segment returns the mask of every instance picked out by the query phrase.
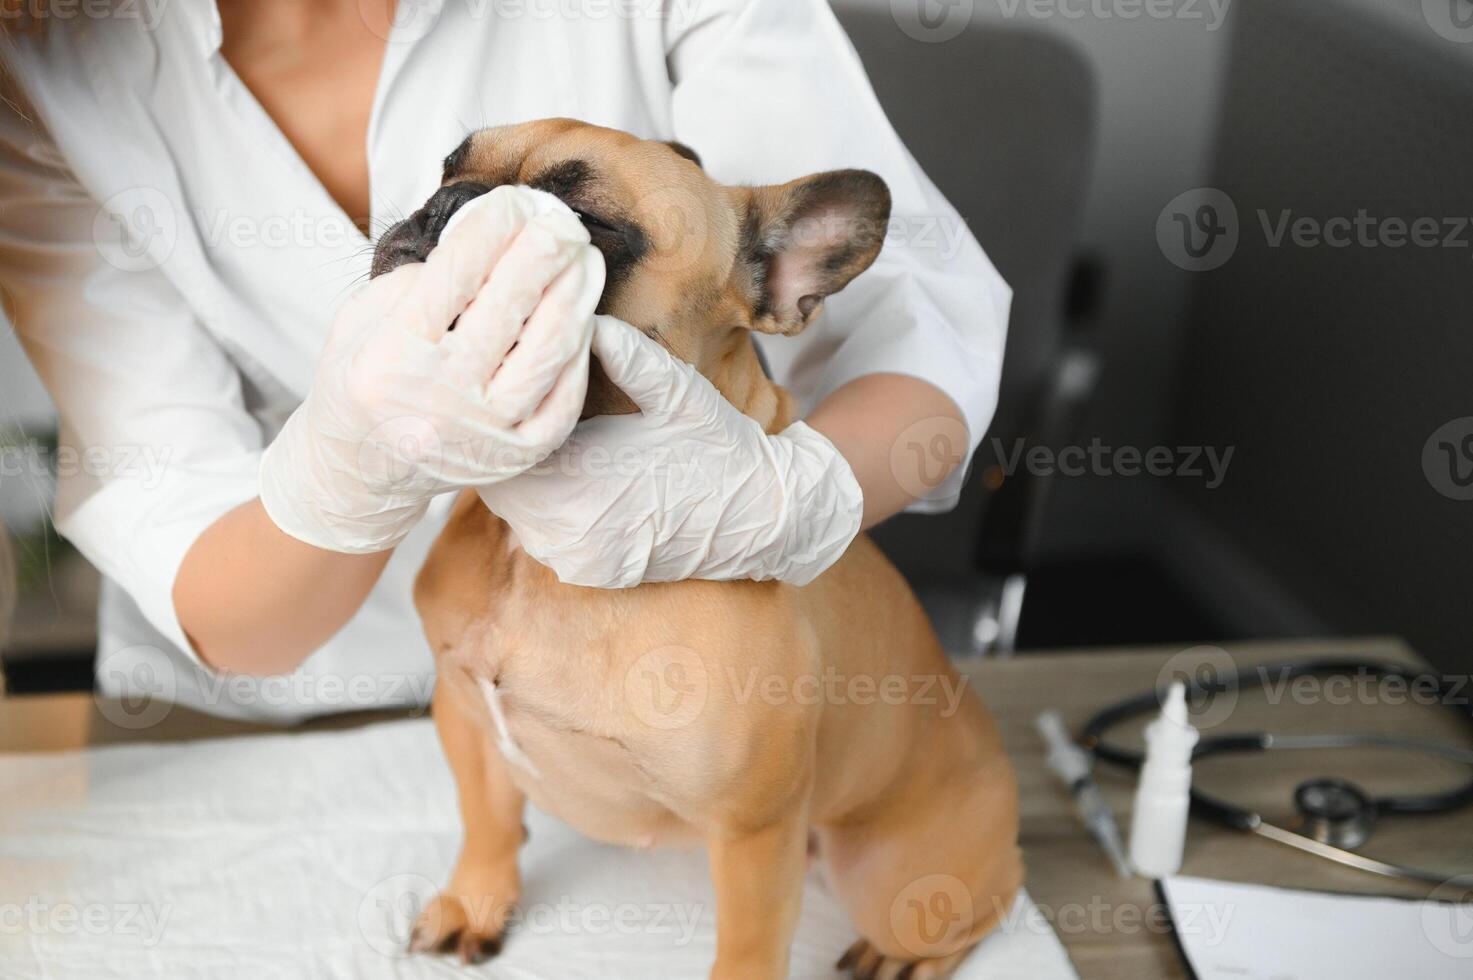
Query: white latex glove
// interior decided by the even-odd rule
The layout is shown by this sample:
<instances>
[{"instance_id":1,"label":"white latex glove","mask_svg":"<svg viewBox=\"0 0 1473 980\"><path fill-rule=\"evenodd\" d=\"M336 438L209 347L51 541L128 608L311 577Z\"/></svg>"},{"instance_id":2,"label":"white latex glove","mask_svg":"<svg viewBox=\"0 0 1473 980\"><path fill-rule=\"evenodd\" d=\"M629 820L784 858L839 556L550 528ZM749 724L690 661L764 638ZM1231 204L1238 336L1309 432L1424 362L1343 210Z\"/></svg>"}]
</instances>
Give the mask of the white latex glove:
<instances>
[{"instance_id":1,"label":"white latex glove","mask_svg":"<svg viewBox=\"0 0 1473 980\"><path fill-rule=\"evenodd\" d=\"M585 420L549 459L512 480L480 488L481 499L513 528L527 552L570 584L610 588L630 587L641 582L701 579L774 579L805 586L836 561L861 529L863 494L848 464L827 439L800 421L771 436L724 398L702 375L621 320L598 316L592 346L607 375L640 407L641 413Z\"/></svg>"},{"instance_id":2,"label":"white latex glove","mask_svg":"<svg viewBox=\"0 0 1473 980\"><path fill-rule=\"evenodd\" d=\"M546 457L573 430L585 399L593 313L604 284L604 261L575 215L551 194L508 185L468 202L454 214L426 262L405 265L370 282L337 313L308 396L265 452L260 469L262 505L281 530L316 547L353 554L380 551L396 545L422 516L431 498L441 492L506 479Z\"/></svg>"}]
</instances>

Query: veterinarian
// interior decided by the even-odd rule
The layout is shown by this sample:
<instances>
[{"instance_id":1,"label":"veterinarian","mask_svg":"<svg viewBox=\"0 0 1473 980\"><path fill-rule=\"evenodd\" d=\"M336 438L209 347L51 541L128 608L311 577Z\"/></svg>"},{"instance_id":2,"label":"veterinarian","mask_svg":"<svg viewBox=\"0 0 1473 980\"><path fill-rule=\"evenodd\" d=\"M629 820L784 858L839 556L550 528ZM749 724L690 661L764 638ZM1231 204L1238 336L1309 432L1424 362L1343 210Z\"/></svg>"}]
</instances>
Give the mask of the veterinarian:
<instances>
[{"instance_id":1,"label":"veterinarian","mask_svg":"<svg viewBox=\"0 0 1473 980\"><path fill-rule=\"evenodd\" d=\"M168 699L214 713L288 721L330 711L425 703L433 669L411 600L411 583L458 487L507 480L502 494L566 494L570 508L557 528L513 528L567 582L619 588L649 577L776 578L804 584L834 562L857 532L903 510L947 510L995 408L1010 293L960 218L923 174L890 127L847 40L823 0L340 0L205 0L77 4L4 3L7 104L0 119L0 279L8 315L61 413L63 451L55 513L56 526L104 573L97 680L103 694ZM705 381L681 364L651 377L650 341L615 343L593 329L586 301L548 294L531 310L509 268L528 268L557 235L533 215L496 256L471 233L444 242L427 263L365 285L373 232L418 207L439 184L439 160L474 127L557 115L691 145L723 183L775 183L830 168L866 167L886 179L895 201L890 235L878 261L797 338L757 338L772 374L799 398L804 422L771 436L722 401L690 396ZM662 447L672 453L720 440L719 469L699 480L651 483L645 466L621 467L593 509L559 477L523 471L535 455L556 449L576 421L590 343L613 377L666 393ZM446 327L471 304L537 328L556 363L535 369L500 350L446 345ZM690 508L710 524L698 535L639 545L637 501L657 494L660 508ZM409 462L395 419L426 422L440 439L431 465ZM603 428L610 458L626 459L648 417L633 414Z\"/></svg>"}]
</instances>

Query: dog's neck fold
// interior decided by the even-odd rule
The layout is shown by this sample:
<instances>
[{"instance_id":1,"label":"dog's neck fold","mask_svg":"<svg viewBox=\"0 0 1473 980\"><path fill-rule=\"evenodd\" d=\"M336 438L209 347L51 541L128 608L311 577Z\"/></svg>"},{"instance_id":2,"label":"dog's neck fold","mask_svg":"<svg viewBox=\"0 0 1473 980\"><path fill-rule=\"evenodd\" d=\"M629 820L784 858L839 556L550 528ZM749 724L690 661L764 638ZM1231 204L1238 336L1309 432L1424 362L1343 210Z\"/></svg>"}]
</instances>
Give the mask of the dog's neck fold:
<instances>
[{"instance_id":1,"label":"dog's neck fold","mask_svg":"<svg viewBox=\"0 0 1473 980\"><path fill-rule=\"evenodd\" d=\"M767 377L757 353L752 335L743 329L736 337L736 341L709 371L702 372L712 383L739 411L757 421L768 434L776 434L793 422L792 399L786 390Z\"/></svg>"},{"instance_id":2,"label":"dog's neck fold","mask_svg":"<svg viewBox=\"0 0 1473 980\"><path fill-rule=\"evenodd\" d=\"M751 332L741 328L733 328L731 334L717 342L716 348L698 352L678 352L662 340L676 357L691 364L717 388L719 392L741 412L757 421L768 434L775 434L791 424L794 415L791 395L765 375ZM632 413L638 410L632 401L608 380L595 359L589 383L589 392L582 418Z\"/></svg>"}]
</instances>

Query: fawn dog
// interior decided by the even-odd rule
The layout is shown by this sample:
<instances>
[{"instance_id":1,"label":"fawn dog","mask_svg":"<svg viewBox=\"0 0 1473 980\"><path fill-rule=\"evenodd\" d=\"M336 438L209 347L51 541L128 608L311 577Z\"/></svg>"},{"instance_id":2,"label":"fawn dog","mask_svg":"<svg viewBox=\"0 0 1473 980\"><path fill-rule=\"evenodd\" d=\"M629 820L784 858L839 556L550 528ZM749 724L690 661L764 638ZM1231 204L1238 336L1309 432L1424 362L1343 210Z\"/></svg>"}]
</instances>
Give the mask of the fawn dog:
<instances>
[{"instance_id":1,"label":"fawn dog","mask_svg":"<svg viewBox=\"0 0 1473 980\"><path fill-rule=\"evenodd\" d=\"M1009 909L1022 880L1015 779L992 719L948 663L921 608L899 573L862 534L835 565L806 587L754 581L657 583L616 591L568 586L520 549L509 528L469 491L458 500L416 583L415 598L438 667L432 715L456 781L465 837L451 881L420 916L410 947L479 961L498 952L521 885L517 860L527 799L597 840L626 845L705 845L717 897L717 951L711 977L753 980L785 976L811 845L860 938L838 963L858 977L945 977ZM764 375L750 331L794 335L815 317L823 301L872 264L885 238L891 196L879 176L858 170L823 173L776 186L729 187L712 180L689 149L571 120L546 120L473 132L445 161L442 186L421 209L386 232L375 247L375 275L427 255L454 209L499 184L523 184L553 192L579 214L605 259L607 279L599 310L627 321L697 368L736 407L774 434L792 421L791 397ZM955 690L957 697L764 696L763 692L821 690L825 676ZM593 363L584 416L635 411ZM498 713L510 739L498 738Z\"/></svg>"}]
</instances>

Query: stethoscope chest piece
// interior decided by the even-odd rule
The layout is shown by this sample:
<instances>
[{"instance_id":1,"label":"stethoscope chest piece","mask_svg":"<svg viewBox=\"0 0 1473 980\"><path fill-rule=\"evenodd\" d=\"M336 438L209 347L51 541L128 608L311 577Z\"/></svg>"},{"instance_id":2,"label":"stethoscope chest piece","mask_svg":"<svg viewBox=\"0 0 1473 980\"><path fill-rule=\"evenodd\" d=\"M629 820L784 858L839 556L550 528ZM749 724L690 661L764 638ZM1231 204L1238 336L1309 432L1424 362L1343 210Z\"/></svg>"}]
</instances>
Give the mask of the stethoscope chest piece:
<instances>
[{"instance_id":1,"label":"stethoscope chest piece","mask_svg":"<svg viewBox=\"0 0 1473 980\"><path fill-rule=\"evenodd\" d=\"M1322 843L1346 850L1355 850L1367 842L1374 828L1377 816L1376 804L1358 787L1342 779L1320 778L1303 782L1295 790L1294 798L1296 807L1303 821L1301 830L1304 835Z\"/></svg>"}]
</instances>

